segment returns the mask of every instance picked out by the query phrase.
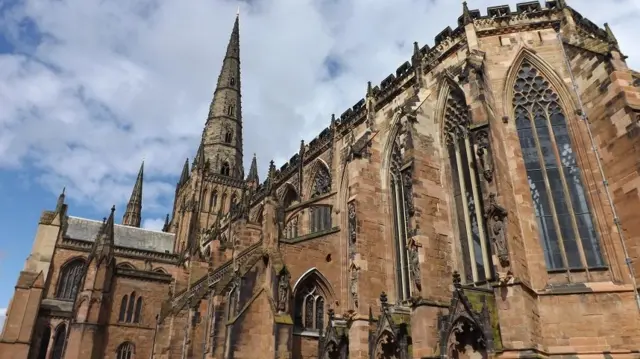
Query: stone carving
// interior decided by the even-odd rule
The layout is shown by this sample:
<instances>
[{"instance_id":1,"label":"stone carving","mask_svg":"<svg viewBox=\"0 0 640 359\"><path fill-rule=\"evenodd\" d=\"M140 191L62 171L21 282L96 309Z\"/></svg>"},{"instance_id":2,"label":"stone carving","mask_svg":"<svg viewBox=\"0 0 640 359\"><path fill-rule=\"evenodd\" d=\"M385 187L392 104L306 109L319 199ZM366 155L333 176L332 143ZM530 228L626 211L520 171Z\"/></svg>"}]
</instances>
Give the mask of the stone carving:
<instances>
[{"instance_id":1,"label":"stone carving","mask_svg":"<svg viewBox=\"0 0 640 359\"><path fill-rule=\"evenodd\" d=\"M278 277L278 291L277 310L282 313L287 311L287 306L289 298L289 294L290 284L289 286L290 274L285 268Z\"/></svg>"},{"instance_id":2,"label":"stone carving","mask_svg":"<svg viewBox=\"0 0 640 359\"><path fill-rule=\"evenodd\" d=\"M508 214L507 210L497 203L495 192L489 195L489 200L485 210L485 218L488 219L489 235L495 247L495 253L500 263L504 268L510 265L506 232L505 220Z\"/></svg>"},{"instance_id":3,"label":"stone carving","mask_svg":"<svg viewBox=\"0 0 640 359\"><path fill-rule=\"evenodd\" d=\"M412 240L413 243L409 246L408 255L410 271L410 276L412 280L416 290L415 294L419 295L421 291L421 272L419 258L419 254L418 245Z\"/></svg>"},{"instance_id":4,"label":"stone carving","mask_svg":"<svg viewBox=\"0 0 640 359\"><path fill-rule=\"evenodd\" d=\"M315 175L312 191L312 198L321 195L331 192L331 178L329 173L327 169L323 167L319 167Z\"/></svg>"},{"instance_id":5,"label":"stone carving","mask_svg":"<svg viewBox=\"0 0 640 359\"><path fill-rule=\"evenodd\" d=\"M357 221L356 212L355 201L348 202L348 224L349 246L349 250L350 248L349 255L355 254L355 245L357 237Z\"/></svg>"},{"instance_id":6,"label":"stone carving","mask_svg":"<svg viewBox=\"0 0 640 359\"><path fill-rule=\"evenodd\" d=\"M359 305L358 296L358 285L359 269L356 264L352 261L350 268L350 292L351 298L356 309Z\"/></svg>"},{"instance_id":7,"label":"stone carving","mask_svg":"<svg viewBox=\"0 0 640 359\"><path fill-rule=\"evenodd\" d=\"M367 87L367 92L365 97L366 125L369 128L373 129L375 125L374 116L375 118L375 108L376 104L375 95L373 94L372 85L369 81Z\"/></svg>"},{"instance_id":8,"label":"stone carving","mask_svg":"<svg viewBox=\"0 0 640 359\"><path fill-rule=\"evenodd\" d=\"M483 178L490 183L493 181L493 177L494 169L493 162L491 158L491 153L488 130L484 129L477 132L475 136L475 140L477 147L476 153L480 167L482 171Z\"/></svg>"},{"instance_id":9,"label":"stone carving","mask_svg":"<svg viewBox=\"0 0 640 359\"><path fill-rule=\"evenodd\" d=\"M405 207L408 213L408 217L413 216L415 212L413 194L413 180L412 182L413 174L413 168L409 167L402 173L403 179L404 195Z\"/></svg>"}]
</instances>

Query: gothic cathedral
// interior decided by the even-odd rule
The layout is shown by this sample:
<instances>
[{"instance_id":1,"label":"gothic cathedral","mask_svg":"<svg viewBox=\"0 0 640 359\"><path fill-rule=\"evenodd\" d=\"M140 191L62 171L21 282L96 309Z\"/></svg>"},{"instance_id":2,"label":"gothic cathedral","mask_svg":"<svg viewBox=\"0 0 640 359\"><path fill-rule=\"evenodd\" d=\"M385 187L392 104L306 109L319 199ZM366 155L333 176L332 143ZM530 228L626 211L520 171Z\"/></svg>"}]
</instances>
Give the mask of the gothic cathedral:
<instances>
[{"instance_id":1,"label":"gothic cathedral","mask_svg":"<svg viewBox=\"0 0 640 359\"><path fill-rule=\"evenodd\" d=\"M414 45L413 55L378 85L367 84L365 97L338 116L327 117L328 127L279 167L270 162L266 180L259 181L255 155L245 177L243 158L239 18L235 20L198 150L192 161L186 160L175 191L174 207L162 231L140 229L144 170L142 166L120 225L115 207L100 221L73 216L62 192L54 209L42 212L31 253L19 275L0 342L0 359L239 359L248 358L329 359L640 358L640 219L640 74L628 68L612 29L595 25L561 0L490 7L486 15L465 5L455 29L448 27L436 36L433 47Z\"/></svg>"}]
</instances>

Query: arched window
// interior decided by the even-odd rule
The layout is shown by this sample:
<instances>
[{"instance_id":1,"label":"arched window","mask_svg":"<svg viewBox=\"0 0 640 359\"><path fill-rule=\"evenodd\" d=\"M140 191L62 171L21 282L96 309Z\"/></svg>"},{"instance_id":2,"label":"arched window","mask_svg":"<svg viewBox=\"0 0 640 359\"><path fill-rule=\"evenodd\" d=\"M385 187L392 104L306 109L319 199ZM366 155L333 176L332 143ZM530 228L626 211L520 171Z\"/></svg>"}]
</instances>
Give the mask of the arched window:
<instances>
[{"instance_id":1,"label":"arched window","mask_svg":"<svg viewBox=\"0 0 640 359\"><path fill-rule=\"evenodd\" d=\"M310 331L318 331L324 328L325 305L326 303L325 294L314 276L308 276L303 282L299 284L295 294L294 323L295 327L299 330Z\"/></svg>"},{"instance_id":2,"label":"arched window","mask_svg":"<svg viewBox=\"0 0 640 359\"><path fill-rule=\"evenodd\" d=\"M287 208L291 206L298 198L298 196L295 190L292 185L286 183L286 187L284 195L282 199L282 201L284 208Z\"/></svg>"},{"instance_id":3,"label":"arched window","mask_svg":"<svg viewBox=\"0 0 640 359\"><path fill-rule=\"evenodd\" d=\"M65 345L66 341L66 324L61 324L57 329L55 335L52 348L51 353L50 359L62 359Z\"/></svg>"},{"instance_id":4,"label":"arched window","mask_svg":"<svg viewBox=\"0 0 640 359\"><path fill-rule=\"evenodd\" d=\"M469 128L471 121L464 94L461 90L452 86L447 99L444 117L444 128L451 168L455 204L462 258L464 277L467 282L473 282L484 281L492 277L493 267L490 262L488 241L486 239L487 231L483 213L482 194L480 186L480 179Z\"/></svg>"},{"instance_id":5,"label":"arched window","mask_svg":"<svg viewBox=\"0 0 640 359\"><path fill-rule=\"evenodd\" d=\"M233 136L231 131L226 131L224 135L224 139L225 143L230 144L232 143L232 140Z\"/></svg>"},{"instance_id":6,"label":"arched window","mask_svg":"<svg viewBox=\"0 0 640 359\"><path fill-rule=\"evenodd\" d=\"M398 300L404 300L410 297L411 288L409 275L408 250L409 240L410 236L408 232L409 216L409 210L407 200L409 193L405 193L405 175L402 171L404 165L399 135L394 141L391 153L390 192L393 218L394 247L396 279L396 293ZM406 181L412 180L410 173Z\"/></svg>"},{"instance_id":7,"label":"arched window","mask_svg":"<svg viewBox=\"0 0 640 359\"><path fill-rule=\"evenodd\" d=\"M225 162L222 163L220 172L222 175L229 176L230 174L230 167L229 163L225 161Z\"/></svg>"},{"instance_id":8,"label":"arched window","mask_svg":"<svg viewBox=\"0 0 640 359\"><path fill-rule=\"evenodd\" d=\"M298 237L298 216L296 215L288 221L285 227L284 236L286 238L290 239Z\"/></svg>"},{"instance_id":9,"label":"arched window","mask_svg":"<svg viewBox=\"0 0 640 359\"><path fill-rule=\"evenodd\" d=\"M75 300L78 291L80 286L84 271L85 264L83 260L77 259L66 264L61 271L56 294L56 299L69 300Z\"/></svg>"},{"instance_id":10,"label":"arched window","mask_svg":"<svg viewBox=\"0 0 640 359\"><path fill-rule=\"evenodd\" d=\"M235 84L235 79L234 77L230 77L229 81L229 85L232 86L236 85Z\"/></svg>"},{"instance_id":11,"label":"arched window","mask_svg":"<svg viewBox=\"0 0 640 359\"><path fill-rule=\"evenodd\" d=\"M229 116L233 116L234 114L234 107L235 109L234 105L228 105L227 110L227 115Z\"/></svg>"},{"instance_id":12,"label":"arched window","mask_svg":"<svg viewBox=\"0 0 640 359\"><path fill-rule=\"evenodd\" d=\"M209 212L214 212L217 205L218 194L217 190L214 190L211 195Z\"/></svg>"},{"instance_id":13,"label":"arched window","mask_svg":"<svg viewBox=\"0 0 640 359\"><path fill-rule=\"evenodd\" d=\"M318 163L316 173L313 181L311 194L311 198L313 198L331 192L331 177L329 171L324 164Z\"/></svg>"},{"instance_id":14,"label":"arched window","mask_svg":"<svg viewBox=\"0 0 640 359\"><path fill-rule=\"evenodd\" d=\"M38 359L46 359L47 351L49 345L51 334L51 329L49 325L46 325L42 333L40 340L40 346L38 354Z\"/></svg>"},{"instance_id":15,"label":"arched window","mask_svg":"<svg viewBox=\"0 0 640 359\"><path fill-rule=\"evenodd\" d=\"M140 323L141 319L142 304L142 297L136 295L135 291L129 295L125 295L122 297L120 309L119 314L119 321L126 323Z\"/></svg>"},{"instance_id":16,"label":"arched window","mask_svg":"<svg viewBox=\"0 0 640 359\"><path fill-rule=\"evenodd\" d=\"M547 268L551 270L591 267L599 267L604 265L598 238L591 215L587 197L570 138L565 114L558 96L549 83L526 59L520 66L514 86L513 104L517 131L522 151L540 236Z\"/></svg>"},{"instance_id":17,"label":"arched window","mask_svg":"<svg viewBox=\"0 0 640 359\"><path fill-rule=\"evenodd\" d=\"M314 206L309 209L310 217L310 223L309 225L311 234L314 233L330 229L332 224L331 219L331 207L324 205L322 206Z\"/></svg>"},{"instance_id":18,"label":"arched window","mask_svg":"<svg viewBox=\"0 0 640 359\"><path fill-rule=\"evenodd\" d=\"M120 345L117 350L116 357L118 359L132 359L134 358L135 348L133 344L129 342L125 342Z\"/></svg>"}]
</instances>

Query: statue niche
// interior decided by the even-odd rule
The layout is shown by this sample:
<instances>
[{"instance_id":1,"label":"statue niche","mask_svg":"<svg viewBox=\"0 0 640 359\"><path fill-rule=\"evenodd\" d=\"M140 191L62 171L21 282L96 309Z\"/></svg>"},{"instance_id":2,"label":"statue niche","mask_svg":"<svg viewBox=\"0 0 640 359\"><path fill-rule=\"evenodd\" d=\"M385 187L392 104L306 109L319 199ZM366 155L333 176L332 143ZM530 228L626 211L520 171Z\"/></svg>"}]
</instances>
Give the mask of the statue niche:
<instances>
[{"instance_id":1,"label":"statue niche","mask_svg":"<svg viewBox=\"0 0 640 359\"><path fill-rule=\"evenodd\" d=\"M449 340L447 344L448 350L448 358L453 359L485 359L488 357L484 337L482 330L471 321L463 318L457 321L453 326L450 333Z\"/></svg>"}]
</instances>

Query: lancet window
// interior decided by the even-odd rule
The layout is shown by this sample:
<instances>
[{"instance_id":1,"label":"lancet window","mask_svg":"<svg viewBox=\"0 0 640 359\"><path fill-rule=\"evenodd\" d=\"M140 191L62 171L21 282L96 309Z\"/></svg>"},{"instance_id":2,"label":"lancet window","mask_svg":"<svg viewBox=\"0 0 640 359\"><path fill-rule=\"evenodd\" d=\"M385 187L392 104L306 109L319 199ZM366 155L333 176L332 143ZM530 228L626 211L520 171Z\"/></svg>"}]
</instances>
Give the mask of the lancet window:
<instances>
[{"instance_id":1,"label":"lancet window","mask_svg":"<svg viewBox=\"0 0 640 359\"><path fill-rule=\"evenodd\" d=\"M404 168L403 153L401 140L399 134L394 141L391 153L390 192L393 218L395 267L396 275L396 295L398 300L404 300L409 298L411 294L410 271L410 267L408 255L408 247L411 236L409 223L411 194L409 190L411 185L411 172Z\"/></svg>"},{"instance_id":2,"label":"lancet window","mask_svg":"<svg viewBox=\"0 0 640 359\"><path fill-rule=\"evenodd\" d=\"M569 134L567 119L558 95L549 82L531 63L525 60L520 66L514 86L513 102L516 126L522 151L542 247L544 252L546 265L549 270L562 270L572 268L599 267L604 266L598 236L593 222L585 188Z\"/></svg>"},{"instance_id":3,"label":"lancet window","mask_svg":"<svg viewBox=\"0 0 640 359\"><path fill-rule=\"evenodd\" d=\"M225 161L225 162L222 163L221 167L220 172L222 175L229 176L230 174L230 167L229 163Z\"/></svg>"},{"instance_id":4,"label":"lancet window","mask_svg":"<svg viewBox=\"0 0 640 359\"><path fill-rule=\"evenodd\" d=\"M463 92L459 88L452 87L447 99L444 118L445 134L451 167L451 171L454 188L454 196L463 267L464 277L467 282L476 282L488 280L493 277L493 268L490 258L490 249L484 215L478 165L469 129L471 123L469 111Z\"/></svg>"},{"instance_id":5,"label":"lancet window","mask_svg":"<svg viewBox=\"0 0 640 359\"><path fill-rule=\"evenodd\" d=\"M51 334L51 329L49 325L46 325L41 336L40 342L40 346L38 355L38 359L46 359L47 352L49 345Z\"/></svg>"},{"instance_id":6,"label":"lancet window","mask_svg":"<svg viewBox=\"0 0 640 359\"><path fill-rule=\"evenodd\" d=\"M119 359L133 359L134 357L135 348L133 344L129 342L125 342L120 345L117 350L117 354L116 358Z\"/></svg>"},{"instance_id":7,"label":"lancet window","mask_svg":"<svg viewBox=\"0 0 640 359\"><path fill-rule=\"evenodd\" d=\"M298 237L298 216L296 215L288 221L285 227L284 236L289 239Z\"/></svg>"},{"instance_id":8,"label":"lancet window","mask_svg":"<svg viewBox=\"0 0 640 359\"><path fill-rule=\"evenodd\" d=\"M214 212L217 205L218 193L216 190L214 190L211 195L210 201L209 204L209 212Z\"/></svg>"},{"instance_id":9,"label":"lancet window","mask_svg":"<svg viewBox=\"0 0 640 359\"><path fill-rule=\"evenodd\" d=\"M331 207L326 205L320 206L314 206L309 209L310 215L310 222L309 227L311 233L314 233L330 229L331 227Z\"/></svg>"},{"instance_id":10,"label":"lancet window","mask_svg":"<svg viewBox=\"0 0 640 359\"><path fill-rule=\"evenodd\" d=\"M295 306L294 325L298 330L311 331L318 331L324 328L325 296L320 288L310 276L298 289L295 296Z\"/></svg>"},{"instance_id":11,"label":"lancet window","mask_svg":"<svg viewBox=\"0 0 640 359\"><path fill-rule=\"evenodd\" d=\"M52 347L50 359L62 359L64 349L66 342L66 325L62 323L56 330L53 342L53 347Z\"/></svg>"},{"instance_id":12,"label":"lancet window","mask_svg":"<svg viewBox=\"0 0 640 359\"><path fill-rule=\"evenodd\" d=\"M121 300L121 303L119 315L119 322L130 323L140 323L142 306L142 297L136 295L135 291L128 295L124 295Z\"/></svg>"},{"instance_id":13,"label":"lancet window","mask_svg":"<svg viewBox=\"0 0 640 359\"><path fill-rule=\"evenodd\" d=\"M60 276L56 293L56 298L64 300L75 300L78 291L83 277L85 264L83 260L77 259L70 262L63 267Z\"/></svg>"}]
</instances>

